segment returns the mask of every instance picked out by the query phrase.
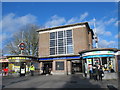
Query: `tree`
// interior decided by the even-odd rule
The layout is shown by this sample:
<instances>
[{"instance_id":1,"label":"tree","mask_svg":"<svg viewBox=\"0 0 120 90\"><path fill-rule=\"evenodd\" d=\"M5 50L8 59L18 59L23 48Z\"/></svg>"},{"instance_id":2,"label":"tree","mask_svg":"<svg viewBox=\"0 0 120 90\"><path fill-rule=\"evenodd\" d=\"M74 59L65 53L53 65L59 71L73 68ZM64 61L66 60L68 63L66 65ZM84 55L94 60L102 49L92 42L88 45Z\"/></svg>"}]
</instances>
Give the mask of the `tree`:
<instances>
[{"instance_id":1,"label":"tree","mask_svg":"<svg viewBox=\"0 0 120 90\"><path fill-rule=\"evenodd\" d=\"M15 33L13 36L13 38L10 43L7 44L6 48L9 52L10 54L15 55L20 55L21 53L21 51L18 45L23 41L24 44L25 42L25 49L23 51L23 55L25 55L38 56L38 40L39 42L38 37L38 33L35 31L39 28L38 27L37 25L29 24L27 25L25 26L27 27L23 27L20 31L20 32Z\"/></svg>"}]
</instances>

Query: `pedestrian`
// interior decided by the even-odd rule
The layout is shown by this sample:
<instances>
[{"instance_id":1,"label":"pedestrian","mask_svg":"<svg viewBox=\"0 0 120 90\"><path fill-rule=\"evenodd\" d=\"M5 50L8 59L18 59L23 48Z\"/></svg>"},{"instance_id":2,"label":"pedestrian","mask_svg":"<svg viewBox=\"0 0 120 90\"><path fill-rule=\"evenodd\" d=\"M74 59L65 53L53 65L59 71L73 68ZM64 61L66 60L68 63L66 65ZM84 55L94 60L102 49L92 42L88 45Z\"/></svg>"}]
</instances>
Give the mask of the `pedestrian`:
<instances>
[{"instance_id":1,"label":"pedestrian","mask_svg":"<svg viewBox=\"0 0 120 90\"><path fill-rule=\"evenodd\" d=\"M90 65L89 74L90 79L92 79L93 70L92 65Z\"/></svg>"},{"instance_id":2,"label":"pedestrian","mask_svg":"<svg viewBox=\"0 0 120 90\"><path fill-rule=\"evenodd\" d=\"M35 76L34 75L35 68L33 64L30 66L30 67L31 76Z\"/></svg>"},{"instance_id":3,"label":"pedestrian","mask_svg":"<svg viewBox=\"0 0 120 90\"><path fill-rule=\"evenodd\" d=\"M49 73L49 68L47 64L46 69L46 77Z\"/></svg>"},{"instance_id":4,"label":"pedestrian","mask_svg":"<svg viewBox=\"0 0 120 90\"><path fill-rule=\"evenodd\" d=\"M49 68L49 74L52 75L51 70L52 72L52 68Z\"/></svg>"},{"instance_id":5,"label":"pedestrian","mask_svg":"<svg viewBox=\"0 0 120 90\"><path fill-rule=\"evenodd\" d=\"M98 69L99 76L99 80L103 81L102 80L104 72L103 71L101 66L99 70Z\"/></svg>"},{"instance_id":6,"label":"pedestrian","mask_svg":"<svg viewBox=\"0 0 120 90\"><path fill-rule=\"evenodd\" d=\"M98 67L96 66L94 66L93 72L93 76L95 81L98 81Z\"/></svg>"},{"instance_id":7,"label":"pedestrian","mask_svg":"<svg viewBox=\"0 0 120 90\"><path fill-rule=\"evenodd\" d=\"M7 76L8 74L8 67L7 67L3 69L4 71L4 75Z\"/></svg>"}]
</instances>

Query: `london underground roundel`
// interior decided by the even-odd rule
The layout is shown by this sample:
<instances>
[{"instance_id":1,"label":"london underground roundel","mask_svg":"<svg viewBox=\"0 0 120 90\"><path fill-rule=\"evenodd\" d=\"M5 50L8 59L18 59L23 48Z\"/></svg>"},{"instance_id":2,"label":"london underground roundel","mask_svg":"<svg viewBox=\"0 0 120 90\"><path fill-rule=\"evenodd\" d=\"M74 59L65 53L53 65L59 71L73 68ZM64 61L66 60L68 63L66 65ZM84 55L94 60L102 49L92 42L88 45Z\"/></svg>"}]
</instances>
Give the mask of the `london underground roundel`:
<instances>
[{"instance_id":1,"label":"london underground roundel","mask_svg":"<svg viewBox=\"0 0 120 90\"><path fill-rule=\"evenodd\" d=\"M25 44L24 43L20 43L19 46L21 50L24 50L25 48Z\"/></svg>"}]
</instances>

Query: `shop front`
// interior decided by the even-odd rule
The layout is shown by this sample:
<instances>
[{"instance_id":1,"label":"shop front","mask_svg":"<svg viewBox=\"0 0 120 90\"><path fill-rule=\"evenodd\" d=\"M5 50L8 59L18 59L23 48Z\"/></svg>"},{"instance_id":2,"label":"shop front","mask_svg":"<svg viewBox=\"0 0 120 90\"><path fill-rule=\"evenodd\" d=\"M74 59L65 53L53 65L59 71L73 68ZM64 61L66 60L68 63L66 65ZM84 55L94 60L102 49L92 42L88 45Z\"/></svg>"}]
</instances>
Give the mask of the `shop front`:
<instances>
[{"instance_id":1,"label":"shop front","mask_svg":"<svg viewBox=\"0 0 120 90\"><path fill-rule=\"evenodd\" d=\"M5 57L0 57L0 75L5 76L4 70L8 68L8 63L9 63L8 59L4 56Z\"/></svg>"},{"instance_id":2,"label":"shop front","mask_svg":"<svg viewBox=\"0 0 120 90\"><path fill-rule=\"evenodd\" d=\"M112 79L116 78L115 79L117 78L118 66L116 55L116 54L118 50L113 48L106 48L102 49L102 48L100 49L85 50L80 52L79 52L83 65L83 70L84 76L86 73L88 78L89 76L89 72L91 67L97 66L101 66L105 74L106 75L102 78L104 79L109 79L114 78Z\"/></svg>"},{"instance_id":3,"label":"shop front","mask_svg":"<svg viewBox=\"0 0 120 90\"><path fill-rule=\"evenodd\" d=\"M20 75L20 76L24 75L24 76L30 72L29 68L31 65L31 64L36 64L34 65L35 67L37 62L37 64L39 64L37 60L37 57L29 56L7 56L7 58L9 61L8 65L9 71L9 75Z\"/></svg>"}]
</instances>

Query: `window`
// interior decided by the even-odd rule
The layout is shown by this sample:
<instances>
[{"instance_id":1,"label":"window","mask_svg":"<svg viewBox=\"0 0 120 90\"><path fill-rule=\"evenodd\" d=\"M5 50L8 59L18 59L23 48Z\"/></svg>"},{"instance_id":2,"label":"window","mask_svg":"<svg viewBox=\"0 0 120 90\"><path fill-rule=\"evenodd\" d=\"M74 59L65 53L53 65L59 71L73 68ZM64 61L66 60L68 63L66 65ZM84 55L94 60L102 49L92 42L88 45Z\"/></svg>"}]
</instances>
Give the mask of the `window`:
<instances>
[{"instance_id":1,"label":"window","mask_svg":"<svg viewBox=\"0 0 120 90\"><path fill-rule=\"evenodd\" d=\"M50 39L55 39L55 32L51 32L53 33L50 33Z\"/></svg>"},{"instance_id":2,"label":"window","mask_svg":"<svg viewBox=\"0 0 120 90\"><path fill-rule=\"evenodd\" d=\"M55 48L50 48L50 55L55 55Z\"/></svg>"},{"instance_id":3,"label":"window","mask_svg":"<svg viewBox=\"0 0 120 90\"><path fill-rule=\"evenodd\" d=\"M72 54L73 52L72 36L72 30L63 30L65 31L61 31L51 32L50 35L50 55L65 54Z\"/></svg>"},{"instance_id":4,"label":"window","mask_svg":"<svg viewBox=\"0 0 120 90\"><path fill-rule=\"evenodd\" d=\"M58 47L58 54L64 54L64 47Z\"/></svg>"},{"instance_id":5,"label":"window","mask_svg":"<svg viewBox=\"0 0 120 90\"><path fill-rule=\"evenodd\" d=\"M73 47L71 46L67 46L67 53L73 53Z\"/></svg>"},{"instance_id":6,"label":"window","mask_svg":"<svg viewBox=\"0 0 120 90\"><path fill-rule=\"evenodd\" d=\"M60 62L56 62L56 70L64 70L64 61L58 61Z\"/></svg>"},{"instance_id":7,"label":"window","mask_svg":"<svg viewBox=\"0 0 120 90\"><path fill-rule=\"evenodd\" d=\"M50 43L50 47L55 47L55 40L51 40Z\"/></svg>"}]
</instances>

